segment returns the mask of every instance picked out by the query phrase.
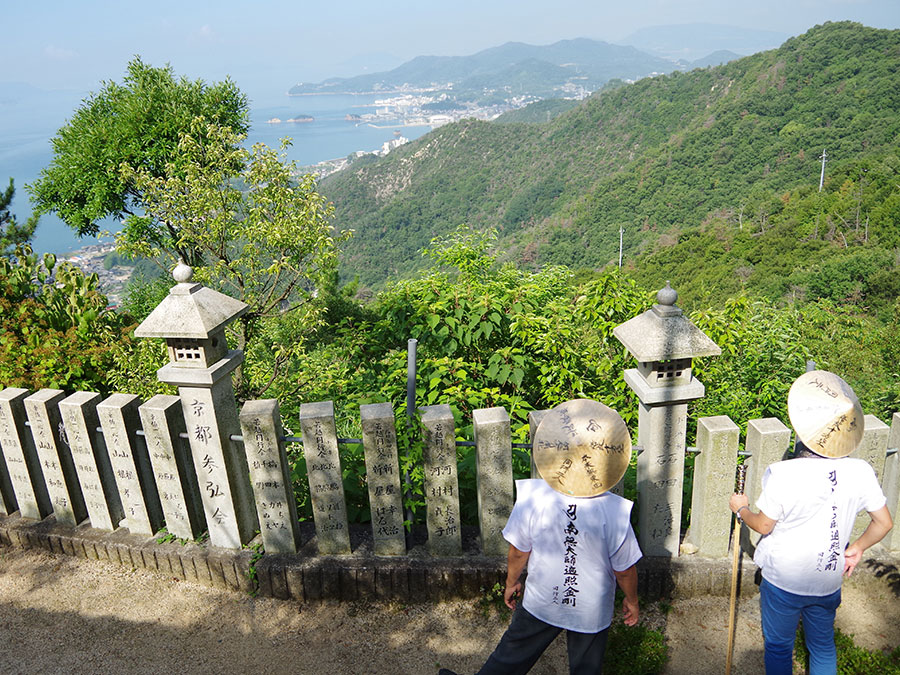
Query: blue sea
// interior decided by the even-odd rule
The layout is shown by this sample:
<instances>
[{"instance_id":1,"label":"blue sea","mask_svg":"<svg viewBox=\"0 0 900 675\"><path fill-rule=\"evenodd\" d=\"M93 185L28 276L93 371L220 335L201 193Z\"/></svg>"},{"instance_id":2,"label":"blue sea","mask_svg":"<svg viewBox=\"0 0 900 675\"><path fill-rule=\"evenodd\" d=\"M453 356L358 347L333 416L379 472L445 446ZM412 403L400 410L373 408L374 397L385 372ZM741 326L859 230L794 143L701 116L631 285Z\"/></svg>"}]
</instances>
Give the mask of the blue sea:
<instances>
[{"instance_id":1,"label":"blue sea","mask_svg":"<svg viewBox=\"0 0 900 675\"><path fill-rule=\"evenodd\" d=\"M276 148L283 137L292 137L292 143L287 156L302 166L347 156L353 152L379 150L384 142L393 139L398 131L410 141L430 131L428 126L404 127L379 123L378 127L350 122L344 118L349 114L361 115L374 111L373 103L385 95L331 95L290 97L277 91L251 102L251 127L246 144L261 142ZM11 210L21 223L32 212L25 185L37 179L42 169L50 164L53 157L51 139L79 105L88 92L45 92L23 85L0 83L0 189L5 189L10 177L15 178L16 194ZM42 217L33 241L34 249L40 253L50 252L60 255L98 241L94 238L80 238L52 213ZM272 118L291 119L303 115L313 116L314 122L270 124L266 122ZM113 232L119 228L117 223L109 218L100 228Z\"/></svg>"}]
</instances>

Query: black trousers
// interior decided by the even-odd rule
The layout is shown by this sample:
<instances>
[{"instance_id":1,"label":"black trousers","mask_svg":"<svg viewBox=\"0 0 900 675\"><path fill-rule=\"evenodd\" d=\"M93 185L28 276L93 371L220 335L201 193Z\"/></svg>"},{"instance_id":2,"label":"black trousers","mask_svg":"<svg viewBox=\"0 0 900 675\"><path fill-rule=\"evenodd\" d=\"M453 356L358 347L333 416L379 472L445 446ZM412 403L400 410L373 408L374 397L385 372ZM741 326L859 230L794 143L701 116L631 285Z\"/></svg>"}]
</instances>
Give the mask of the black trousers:
<instances>
[{"instance_id":1,"label":"black trousers","mask_svg":"<svg viewBox=\"0 0 900 675\"><path fill-rule=\"evenodd\" d=\"M520 603L513 615L510 625L492 654L477 675L523 675L529 671L544 651L563 629L550 625L535 617L522 607ZM583 633L567 630L567 647L570 675L596 675L601 673L609 628L597 633Z\"/></svg>"}]
</instances>

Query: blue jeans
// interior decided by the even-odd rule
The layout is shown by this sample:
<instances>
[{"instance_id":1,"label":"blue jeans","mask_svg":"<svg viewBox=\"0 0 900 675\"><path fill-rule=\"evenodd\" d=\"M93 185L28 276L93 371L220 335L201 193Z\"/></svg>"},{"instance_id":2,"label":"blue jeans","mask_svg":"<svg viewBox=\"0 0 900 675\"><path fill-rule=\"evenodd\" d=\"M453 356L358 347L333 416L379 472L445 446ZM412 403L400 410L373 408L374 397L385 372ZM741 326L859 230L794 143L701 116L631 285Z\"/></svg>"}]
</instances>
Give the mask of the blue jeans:
<instances>
[{"instance_id":1,"label":"blue jeans","mask_svg":"<svg viewBox=\"0 0 900 675\"><path fill-rule=\"evenodd\" d=\"M837 670L834 637L834 622L836 610L841 601L841 589L827 596L810 596L794 594L783 590L763 579L760 588L760 602L765 648L764 660L767 675L792 675L792 657L798 621L802 616L806 645L810 656L809 675L836 675Z\"/></svg>"},{"instance_id":2,"label":"blue jeans","mask_svg":"<svg viewBox=\"0 0 900 675\"><path fill-rule=\"evenodd\" d=\"M523 675L528 672L544 651L563 629L551 625L533 616L519 604L513 615L510 625L492 654L477 675ZM567 630L567 647L570 675L593 675L601 673L609 628L597 633L583 633Z\"/></svg>"}]
</instances>

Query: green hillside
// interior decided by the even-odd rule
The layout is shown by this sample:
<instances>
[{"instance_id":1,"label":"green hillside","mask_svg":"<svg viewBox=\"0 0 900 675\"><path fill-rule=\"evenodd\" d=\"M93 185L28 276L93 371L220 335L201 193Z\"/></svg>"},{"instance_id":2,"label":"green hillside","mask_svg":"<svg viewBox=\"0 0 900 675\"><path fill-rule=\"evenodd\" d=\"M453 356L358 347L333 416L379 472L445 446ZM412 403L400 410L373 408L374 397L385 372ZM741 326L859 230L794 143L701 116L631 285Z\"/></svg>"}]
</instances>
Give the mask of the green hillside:
<instances>
[{"instance_id":1,"label":"green hillside","mask_svg":"<svg viewBox=\"0 0 900 675\"><path fill-rule=\"evenodd\" d=\"M356 230L343 258L344 271L372 285L422 267L420 252L433 237L449 232L459 224L500 228L502 250L518 264L558 263L598 269L618 257L619 226L625 227L625 260L645 254L652 263L643 274L664 276L672 269L694 283L698 258L681 259L689 240L704 234L728 250L734 237L749 239L746 250L708 284L753 285L768 261L749 259L768 247L783 255L786 246L804 250L800 259L821 260L823 250L846 250L857 243L888 250L897 243L900 202L896 178L900 113L900 31L877 30L850 23L828 23L787 41L782 47L713 68L650 78L601 92L545 124L499 124L469 120L440 128L374 163L335 174L321 188L335 204L339 225ZM822 149L830 156L823 194L817 193ZM791 256L782 256L775 271L780 278L792 275ZM700 287L688 289L688 297L704 295ZM769 293L784 293L785 287L772 287ZM767 241L777 235L780 243L773 247Z\"/></svg>"},{"instance_id":2,"label":"green hillside","mask_svg":"<svg viewBox=\"0 0 900 675\"><path fill-rule=\"evenodd\" d=\"M515 123L519 122L530 123L541 123L548 122L561 114L570 110L578 105L578 101L571 99L561 99L551 98L535 102L523 107L504 113L493 121L500 123Z\"/></svg>"}]
</instances>

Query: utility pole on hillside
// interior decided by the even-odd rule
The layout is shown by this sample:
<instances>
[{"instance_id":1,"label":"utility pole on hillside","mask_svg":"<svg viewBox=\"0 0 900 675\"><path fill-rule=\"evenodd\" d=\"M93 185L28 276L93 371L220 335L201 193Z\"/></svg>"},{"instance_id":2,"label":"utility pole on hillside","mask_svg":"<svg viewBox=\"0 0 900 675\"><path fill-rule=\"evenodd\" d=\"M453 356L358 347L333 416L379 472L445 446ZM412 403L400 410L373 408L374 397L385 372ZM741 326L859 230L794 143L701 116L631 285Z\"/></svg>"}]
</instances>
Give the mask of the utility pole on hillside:
<instances>
[{"instance_id":1,"label":"utility pole on hillside","mask_svg":"<svg viewBox=\"0 0 900 675\"><path fill-rule=\"evenodd\" d=\"M825 171L825 166L827 159L827 154L824 148L822 155L820 158L822 163L821 168L820 182L818 191L821 192L823 188Z\"/></svg>"},{"instance_id":2,"label":"utility pole on hillside","mask_svg":"<svg viewBox=\"0 0 900 675\"><path fill-rule=\"evenodd\" d=\"M623 235L624 229L620 224L619 240L620 238L619 245L619 253L618 266L620 270L622 266Z\"/></svg>"}]
</instances>

